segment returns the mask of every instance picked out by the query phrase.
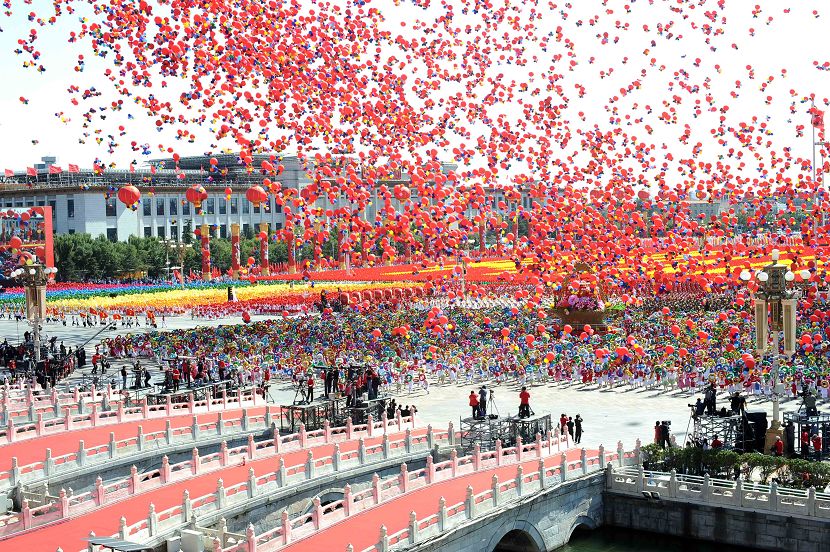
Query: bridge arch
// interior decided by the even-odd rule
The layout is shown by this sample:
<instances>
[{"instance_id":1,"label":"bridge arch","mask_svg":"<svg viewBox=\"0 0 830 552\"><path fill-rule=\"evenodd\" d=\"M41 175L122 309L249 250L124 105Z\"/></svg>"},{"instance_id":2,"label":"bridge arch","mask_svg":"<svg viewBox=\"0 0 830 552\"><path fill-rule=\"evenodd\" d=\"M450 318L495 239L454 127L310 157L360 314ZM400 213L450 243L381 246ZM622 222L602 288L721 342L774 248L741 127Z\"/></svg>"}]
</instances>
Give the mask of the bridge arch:
<instances>
[{"instance_id":1,"label":"bridge arch","mask_svg":"<svg viewBox=\"0 0 830 552\"><path fill-rule=\"evenodd\" d=\"M580 527L584 527L590 530L598 529L598 523L585 512L577 516L572 524L569 532L568 537L565 543L569 542L574 532Z\"/></svg>"},{"instance_id":2,"label":"bridge arch","mask_svg":"<svg viewBox=\"0 0 830 552\"><path fill-rule=\"evenodd\" d=\"M547 548L542 535L538 530L535 525L524 520L517 520L510 524L506 525L492 536L487 547L486 552L546 552Z\"/></svg>"}]
</instances>

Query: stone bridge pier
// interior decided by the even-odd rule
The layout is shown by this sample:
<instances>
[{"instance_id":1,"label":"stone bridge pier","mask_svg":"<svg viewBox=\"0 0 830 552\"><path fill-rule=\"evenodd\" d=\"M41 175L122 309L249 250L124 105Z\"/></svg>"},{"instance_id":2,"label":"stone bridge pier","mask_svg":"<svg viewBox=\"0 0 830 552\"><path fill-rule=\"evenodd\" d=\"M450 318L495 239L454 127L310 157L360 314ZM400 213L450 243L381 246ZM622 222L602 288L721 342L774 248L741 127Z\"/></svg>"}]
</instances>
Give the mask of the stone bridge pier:
<instances>
[{"instance_id":1,"label":"stone bridge pier","mask_svg":"<svg viewBox=\"0 0 830 552\"><path fill-rule=\"evenodd\" d=\"M548 552L567 544L576 527L583 526L593 530L603 524L603 493L605 486L605 475L603 471L590 476L579 478L508 503L485 514L456 527L451 531L420 542L409 549L424 552Z\"/></svg>"}]
</instances>

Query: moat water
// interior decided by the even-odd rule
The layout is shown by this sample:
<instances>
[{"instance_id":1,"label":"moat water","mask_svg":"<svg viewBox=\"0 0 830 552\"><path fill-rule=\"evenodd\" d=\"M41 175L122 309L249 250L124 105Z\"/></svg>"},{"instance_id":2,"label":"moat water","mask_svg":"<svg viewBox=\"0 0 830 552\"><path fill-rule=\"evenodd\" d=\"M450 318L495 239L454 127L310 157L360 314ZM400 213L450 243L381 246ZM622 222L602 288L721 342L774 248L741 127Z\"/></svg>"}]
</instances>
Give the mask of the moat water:
<instances>
[{"instance_id":1,"label":"moat water","mask_svg":"<svg viewBox=\"0 0 830 552\"><path fill-rule=\"evenodd\" d=\"M749 552L753 548L731 546L715 543L691 540L651 533L610 528L602 528L592 531L576 531L568 544L555 552Z\"/></svg>"}]
</instances>

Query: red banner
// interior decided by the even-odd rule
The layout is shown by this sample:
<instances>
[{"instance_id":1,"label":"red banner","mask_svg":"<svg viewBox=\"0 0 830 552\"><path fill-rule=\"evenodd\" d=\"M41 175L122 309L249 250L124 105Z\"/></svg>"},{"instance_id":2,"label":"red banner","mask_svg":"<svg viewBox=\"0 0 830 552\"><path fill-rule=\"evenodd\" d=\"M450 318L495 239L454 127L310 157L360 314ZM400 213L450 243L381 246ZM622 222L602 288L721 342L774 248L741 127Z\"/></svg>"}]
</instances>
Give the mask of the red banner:
<instances>
[{"instance_id":1,"label":"red banner","mask_svg":"<svg viewBox=\"0 0 830 552\"><path fill-rule=\"evenodd\" d=\"M201 227L201 234L202 266L202 276L204 280L210 280L211 276L210 261L211 261L210 250L210 237L208 225L204 224Z\"/></svg>"},{"instance_id":2,"label":"red banner","mask_svg":"<svg viewBox=\"0 0 830 552\"><path fill-rule=\"evenodd\" d=\"M268 225L267 223L260 223L260 273L264 275L269 275L270 271L269 254Z\"/></svg>"},{"instance_id":3,"label":"red banner","mask_svg":"<svg viewBox=\"0 0 830 552\"><path fill-rule=\"evenodd\" d=\"M238 277L238 275L240 268L241 257L239 225L235 223L231 227L231 245L232 249L231 264L231 269L234 277Z\"/></svg>"}]
</instances>

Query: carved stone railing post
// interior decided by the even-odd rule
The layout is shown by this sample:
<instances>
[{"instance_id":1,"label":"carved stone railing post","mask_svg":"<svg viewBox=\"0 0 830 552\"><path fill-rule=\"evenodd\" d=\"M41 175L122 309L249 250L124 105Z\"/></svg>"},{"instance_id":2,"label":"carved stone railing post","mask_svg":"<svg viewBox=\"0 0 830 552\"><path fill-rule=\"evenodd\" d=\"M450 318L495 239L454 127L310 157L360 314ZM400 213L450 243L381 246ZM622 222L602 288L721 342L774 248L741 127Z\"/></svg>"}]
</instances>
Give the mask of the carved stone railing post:
<instances>
[{"instance_id":1,"label":"carved stone railing post","mask_svg":"<svg viewBox=\"0 0 830 552\"><path fill-rule=\"evenodd\" d=\"M352 497L351 486L348 484L346 484L343 491L343 507L344 515L347 517L351 515L351 510L353 498Z\"/></svg>"},{"instance_id":2,"label":"carved stone railing post","mask_svg":"<svg viewBox=\"0 0 830 552\"><path fill-rule=\"evenodd\" d=\"M808 490L807 505L807 512L806 512L808 516L816 516L816 492L815 487L811 486Z\"/></svg>"},{"instance_id":3,"label":"carved stone railing post","mask_svg":"<svg viewBox=\"0 0 830 552\"><path fill-rule=\"evenodd\" d=\"M158 517L153 503L149 504L149 509L147 521L147 527L149 536L155 536L158 532Z\"/></svg>"},{"instance_id":4,"label":"carved stone railing post","mask_svg":"<svg viewBox=\"0 0 830 552\"><path fill-rule=\"evenodd\" d=\"M389 552L389 541L387 533L387 529L385 525L381 525L380 530L379 541L377 546L378 552Z\"/></svg>"},{"instance_id":5,"label":"carved stone railing post","mask_svg":"<svg viewBox=\"0 0 830 552\"><path fill-rule=\"evenodd\" d=\"M193 475L198 475L200 471L201 461L198 448L194 447L192 451L191 466L191 470Z\"/></svg>"},{"instance_id":6,"label":"carved stone railing post","mask_svg":"<svg viewBox=\"0 0 830 552\"><path fill-rule=\"evenodd\" d=\"M448 527L448 515L445 498L443 496L439 499L438 522L438 528L439 532L445 531Z\"/></svg>"},{"instance_id":7,"label":"carved stone railing post","mask_svg":"<svg viewBox=\"0 0 830 552\"><path fill-rule=\"evenodd\" d=\"M360 437L358 444L358 460L360 465L366 464L366 449L364 437Z\"/></svg>"},{"instance_id":8,"label":"carved stone railing post","mask_svg":"<svg viewBox=\"0 0 830 552\"><path fill-rule=\"evenodd\" d=\"M319 496L313 498L312 509L311 513L312 515L312 522L315 530L319 530L321 528L323 515L321 503Z\"/></svg>"},{"instance_id":9,"label":"carved stone railing post","mask_svg":"<svg viewBox=\"0 0 830 552\"><path fill-rule=\"evenodd\" d=\"M278 462L277 479L278 484L281 488L288 484L287 479L287 475L285 463L284 458L280 457Z\"/></svg>"},{"instance_id":10,"label":"carved stone railing post","mask_svg":"<svg viewBox=\"0 0 830 552\"><path fill-rule=\"evenodd\" d=\"M426 456L426 463L424 472L425 474L425 480L428 485L436 481L435 480L436 474L434 462L431 454Z\"/></svg>"},{"instance_id":11,"label":"carved stone railing post","mask_svg":"<svg viewBox=\"0 0 830 552\"><path fill-rule=\"evenodd\" d=\"M465 510L467 514L467 519L469 520L474 518L475 514L475 498L473 492L473 487L468 485L466 490L465 503Z\"/></svg>"},{"instance_id":12,"label":"carved stone railing post","mask_svg":"<svg viewBox=\"0 0 830 552\"><path fill-rule=\"evenodd\" d=\"M560 475L563 482L567 480L567 458L566 453L560 453Z\"/></svg>"},{"instance_id":13,"label":"carved stone railing post","mask_svg":"<svg viewBox=\"0 0 830 552\"><path fill-rule=\"evenodd\" d=\"M219 510L224 509L226 502L226 497L227 497L223 482L221 478L217 480L217 486L215 494L217 499L215 501L216 505L216 509Z\"/></svg>"},{"instance_id":14,"label":"carved stone railing post","mask_svg":"<svg viewBox=\"0 0 830 552\"><path fill-rule=\"evenodd\" d=\"M411 511L409 515L409 523L408 527L409 537L409 541L410 545L415 545L418 540L418 525L417 516L415 511Z\"/></svg>"},{"instance_id":15,"label":"carved stone railing post","mask_svg":"<svg viewBox=\"0 0 830 552\"><path fill-rule=\"evenodd\" d=\"M299 425L298 435L300 448L306 449L307 445L307 434L305 426L302 422Z\"/></svg>"},{"instance_id":16,"label":"carved stone railing post","mask_svg":"<svg viewBox=\"0 0 830 552\"><path fill-rule=\"evenodd\" d=\"M248 459L254 459L256 451L256 446L253 434L249 434L247 442L247 453Z\"/></svg>"},{"instance_id":17,"label":"carved stone railing post","mask_svg":"<svg viewBox=\"0 0 830 552\"><path fill-rule=\"evenodd\" d=\"M701 499L706 502L708 502L710 498L711 490L711 480L708 472L704 477L703 487L701 491ZM642 491L642 482L638 483L638 491ZM640 468L640 474L642 474L642 468ZM642 480L642 476L639 478L641 482Z\"/></svg>"},{"instance_id":18,"label":"carved stone railing post","mask_svg":"<svg viewBox=\"0 0 830 552\"><path fill-rule=\"evenodd\" d=\"M86 461L87 457L84 440L79 440L78 450L76 456L76 462L79 467L83 467L86 465Z\"/></svg>"},{"instance_id":19,"label":"carved stone railing post","mask_svg":"<svg viewBox=\"0 0 830 552\"><path fill-rule=\"evenodd\" d=\"M307 454L307 457L305 465L305 473L306 479L310 481L314 478L315 470L315 462L314 458L313 451L309 450Z\"/></svg>"},{"instance_id":20,"label":"carved stone railing post","mask_svg":"<svg viewBox=\"0 0 830 552\"><path fill-rule=\"evenodd\" d=\"M248 474L247 493L249 498L254 498L257 494L258 487L257 486L257 481L254 469L250 467Z\"/></svg>"},{"instance_id":21,"label":"carved stone railing post","mask_svg":"<svg viewBox=\"0 0 830 552\"><path fill-rule=\"evenodd\" d=\"M288 512L284 509L281 514L281 522L282 528L283 544L286 545L290 543L292 539L291 530L291 524L289 518Z\"/></svg>"},{"instance_id":22,"label":"carved stone railing post","mask_svg":"<svg viewBox=\"0 0 830 552\"><path fill-rule=\"evenodd\" d=\"M491 484L492 498L493 508L498 507L500 500L500 494L499 487L500 487L498 475L494 474L491 479Z\"/></svg>"},{"instance_id":23,"label":"carved stone railing post","mask_svg":"<svg viewBox=\"0 0 830 552\"><path fill-rule=\"evenodd\" d=\"M402 463L400 467L399 482L399 486L402 493L408 492L409 488L409 477L407 465L406 463Z\"/></svg>"},{"instance_id":24,"label":"carved stone railing post","mask_svg":"<svg viewBox=\"0 0 830 552\"><path fill-rule=\"evenodd\" d=\"M333 447L332 458L332 469L336 472L340 470L341 454L339 444L335 443Z\"/></svg>"},{"instance_id":25,"label":"carved stone railing post","mask_svg":"<svg viewBox=\"0 0 830 552\"><path fill-rule=\"evenodd\" d=\"M192 503L190 496L189 490L185 489L183 493L182 511L181 522L184 524L189 523L193 516Z\"/></svg>"},{"instance_id":26,"label":"carved stone railing post","mask_svg":"<svg viewBox=\"0 0 830 552\"><path fill-rule=\"evenodd\" d=\"M517 496L519 497L523 496L524 492L524 477L523 468L522 464L518 464L517 466L515 483L516 487Z\"/></svg>"},{"instance_id":27,"label":"carved stone railing post","mask_svg":"<svg viewBox=\"0 0 830 552\"><path fill-rule=\"evenodd\" d=\"M678 487L677 474L675 469L672 469L670 473L669 486L669 498L677 498L677 493Z\"/></svg>"},{"instance_id":28,"label":"carved stone railing post","mask_svg":"<svg viewBox=\"0 0 830 552\"><path fill-rule=\"evenodd\" d=\"M373 500L375 505L379 504L381 499L380 480L379 476L376 472L373 476L372 480Z\"/></svg>"}]
</instances>

